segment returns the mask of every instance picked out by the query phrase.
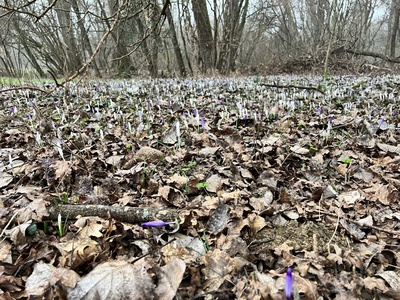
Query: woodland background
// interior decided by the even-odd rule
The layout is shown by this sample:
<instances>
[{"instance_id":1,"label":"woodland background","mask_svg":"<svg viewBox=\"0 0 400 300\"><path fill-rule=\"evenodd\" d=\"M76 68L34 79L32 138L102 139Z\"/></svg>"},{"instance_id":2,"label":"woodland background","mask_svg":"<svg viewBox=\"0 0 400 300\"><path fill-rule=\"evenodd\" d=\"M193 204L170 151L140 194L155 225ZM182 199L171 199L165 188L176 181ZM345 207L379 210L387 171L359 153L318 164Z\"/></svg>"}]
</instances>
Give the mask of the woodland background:
<instances>
[{"instance_id":1,"label":"woodland background","mask_svg":"<svg viewBox=\"0 0 400 300\"><path fill-rule=\"evenodd\" d=\"M26 1L0 1L0 76L16 77L32 75L42 77L69 76L77 71L92 77L119 77L142 76L161 77L241 74L245 75L302 72L363 72L372 69L393 68L400 60L398 56L400 1L396 0L223 0L167 0L103 1L97 0L41 1Z\"/></svg>"}]
</instances>

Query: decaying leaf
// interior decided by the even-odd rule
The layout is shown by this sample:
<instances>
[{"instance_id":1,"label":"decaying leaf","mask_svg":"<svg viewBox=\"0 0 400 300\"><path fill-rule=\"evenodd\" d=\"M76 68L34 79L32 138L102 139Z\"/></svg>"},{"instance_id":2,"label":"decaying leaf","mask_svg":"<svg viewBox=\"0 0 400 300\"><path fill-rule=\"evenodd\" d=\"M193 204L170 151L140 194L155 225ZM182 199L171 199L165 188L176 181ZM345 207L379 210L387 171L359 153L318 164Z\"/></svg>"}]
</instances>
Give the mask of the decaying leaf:
<instances>
[{"instance_id":1,"label":"decaying leaf","mask_svg":"<svg viewBox=\"0 0 400 300\"><path fill-rule=\"evenodd\" d=\"M145 267L140 265L136 266L123 261L112 261L103 263L94 268L91 272L80 280L72 291L68 295L68 299L96 299L103 300L131 299L146 300L151 299L168 300L172 300L182 279L186 266L182 260L174 259L161 268L155 268L154 270L158 278L157 285L153 282L152 278L148 273Z\"/></svg>"},{"instance_id":2,"label":"decaying leaf","mask_svg":"<svg viewBox=\"0 0 400 300\"><path fill-rule=\"evenodd\" d=\"M32 274L28 278L25 285L25 291L26 295L33 296L40 296L45 294L50 288L54 288L56 284L60 285L66 294L75 287L80 278L78 274L72 270L70 270L63 268L57 268L52 265L39 262L35 266Z\"/></svg>"},{"instance_id":3,"label":"decaying leaf","mask_svg":"<svg viewBox=\"0 0 400 300\"><path fill-rule=\"evenodd\" d=\"M134 299L143 300L152 299L148 297L154 294L155 286L150 276L144 267L140 266L134 266L124 261L113 261L100 264L78 282L76 286L68 295L68 300L79 299L86 300L93 299L103 300Z\"/></svg>"},{"instance_id":4,"label":"decaying leaf","mask_svg":"<svg viewBox=\"0 0 400 300\"><path fill-rule=\"evenodd\" d=\"M209 219L207 223L207 229L210 233L215 234L217 234L223 230L227 225L229 218L229 207L228 205L221 202L220 202L217 209L213 212Z\"/></svg>"}]
</instances>

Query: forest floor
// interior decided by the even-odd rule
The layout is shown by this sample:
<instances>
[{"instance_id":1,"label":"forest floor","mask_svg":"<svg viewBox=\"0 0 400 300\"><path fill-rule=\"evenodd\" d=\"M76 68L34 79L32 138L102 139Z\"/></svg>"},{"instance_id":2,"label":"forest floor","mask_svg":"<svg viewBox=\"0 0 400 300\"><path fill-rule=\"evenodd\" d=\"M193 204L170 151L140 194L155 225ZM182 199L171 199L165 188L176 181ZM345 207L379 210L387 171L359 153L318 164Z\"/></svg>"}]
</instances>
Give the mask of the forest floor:
<instances>
[{"instance_id":1,"label":"forest floor","mask_svg":"<svg viewBox=\"0 0 400 300\"><path fill-rule=\"evenodd\" d=\"M358 76L319 77L307 76L271 76L267 77L142 80L70 83L49 96L30 90L15 90L2 93L0 107L0 295L1 299L85 299L286 299L284 291L288 267L293 273L292 299L400 299L399 250L400 126L399 77L387 75L378 77Z\"/></svg>"}]
</instances>

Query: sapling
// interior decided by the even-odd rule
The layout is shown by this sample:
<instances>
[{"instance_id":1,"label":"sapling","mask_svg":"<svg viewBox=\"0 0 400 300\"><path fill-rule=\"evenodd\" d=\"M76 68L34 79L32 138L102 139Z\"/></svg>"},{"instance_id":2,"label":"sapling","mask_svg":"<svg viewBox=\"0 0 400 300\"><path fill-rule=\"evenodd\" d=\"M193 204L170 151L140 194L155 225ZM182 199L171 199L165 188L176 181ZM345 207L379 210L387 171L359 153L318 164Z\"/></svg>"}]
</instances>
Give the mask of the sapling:
<instances>
[{"instance_id":1,"label":"sapling","mask_svg":"<svg viewBox=\"0 0 400 300\"><path fill-rule=\"evenodd\" d=\"M209 184L208 182L200 182L196 184L196 187L200 189L202 189L206 188Z\"/></svg>"},{"instance_id":2,"label":"sapling","mask_svg":"<svg viewBox=\"0 0 400 300\"><path fill-rule=\"evenodd\" d=\"M349 157L346 157L342 159L341 162L345 164L350 164L351 160Z\"/></svg>"}]
</instances>

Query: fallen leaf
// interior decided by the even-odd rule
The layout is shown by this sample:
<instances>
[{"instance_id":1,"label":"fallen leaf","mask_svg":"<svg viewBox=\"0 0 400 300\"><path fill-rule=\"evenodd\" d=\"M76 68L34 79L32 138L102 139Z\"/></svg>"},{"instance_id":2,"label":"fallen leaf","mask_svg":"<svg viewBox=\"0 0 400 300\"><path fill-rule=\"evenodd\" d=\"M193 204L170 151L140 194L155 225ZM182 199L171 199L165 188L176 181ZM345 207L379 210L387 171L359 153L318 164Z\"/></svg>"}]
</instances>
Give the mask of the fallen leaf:
<instances>
[{"instance_id":1,"label":"fallen leaf","mask_svg":"<svg viewBox=\"0 0 400 300\"><path fill-rule=\"evenodd\" d=\"M150 295L154 295L155 290L155 286L151 278L145 269L141 266L135 266L128 263L128 262L115 260L117 261L104 262L97 266L79 281L76 286L68 295L68 299L72 300L75 299L88 300L92 299L101 300L118 300L122 299L133 300L148 300Z\"/></svg>"},{"instance_id":2,"label":"fallen leaf","mask_svg":"<svg viewBox=\"0 0 400 300\"><path fill-rule=\"evenodd\" d=\"M41 262L39 262L34 265L34 269L31 275L27 278L25 286L25 293L29 296L41 296L45 295L48 290L58 284L65 290L65 293L68 293L71 289L75 287L77 282L79 281L80 277L75 271L63 268L57 268L50 264L48 264Z\"/></svg>"}]
</instances>

